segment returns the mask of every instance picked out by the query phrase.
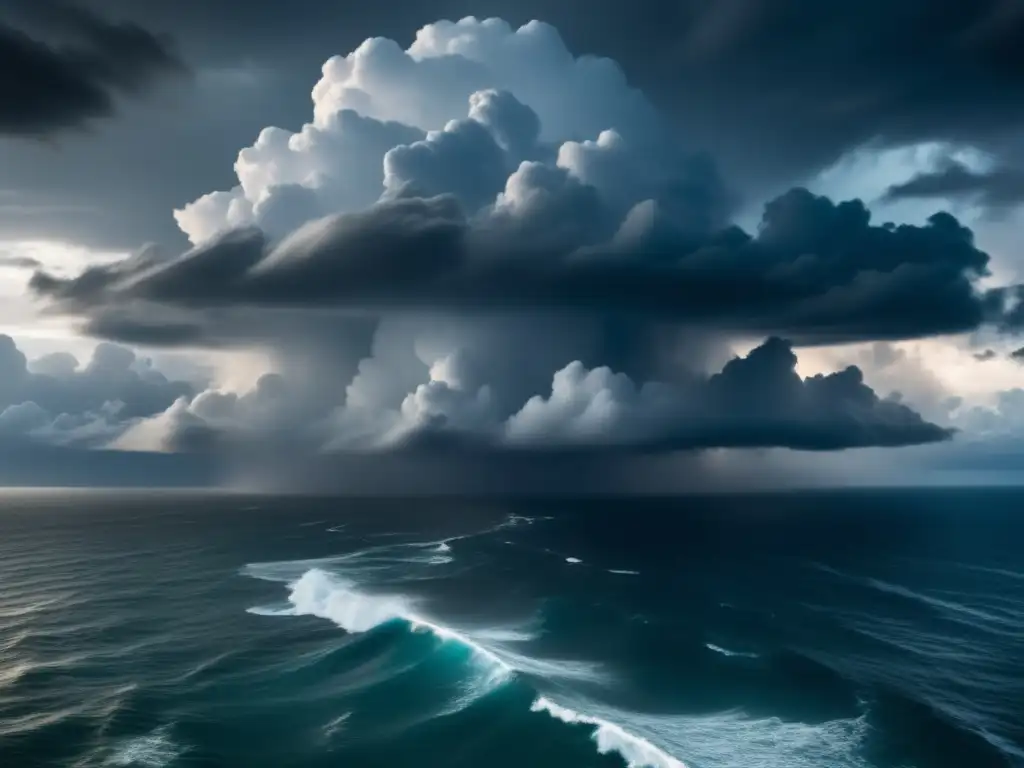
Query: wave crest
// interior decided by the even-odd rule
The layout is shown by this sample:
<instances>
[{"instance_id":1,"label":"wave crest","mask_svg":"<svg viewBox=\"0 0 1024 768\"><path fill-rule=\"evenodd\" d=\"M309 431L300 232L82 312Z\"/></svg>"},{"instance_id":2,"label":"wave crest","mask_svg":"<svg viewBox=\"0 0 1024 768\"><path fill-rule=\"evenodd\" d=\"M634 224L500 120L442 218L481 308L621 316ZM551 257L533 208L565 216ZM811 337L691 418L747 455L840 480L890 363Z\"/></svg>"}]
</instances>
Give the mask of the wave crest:
<instances>
[{"instance_id":1,"label":"wave crest","mask_svg":"<svg viewBox=\"0 0 1024 768\"><path fill-rule=\"evenodd\" d=\"M329 620L350 633L363 633L383 624L398 619L405 619L415 623L415 615L409 602L402 597L367 595L356 590L352 584L344 581L322 570L314 568L308 571L290 585L289 602L294 606L293 613L297 615L310 615Z\"/></svg>"},{"instance_id":2,"label":"wave crest","mask_svg":"<svg viewBox=\"0 0 1024 768\"><path fill-rule=\"evenodd\" d=\"M646 740L630 733L614 723L595 717L577 712L554 702L544 696L536 698L531 707L531 711L544 712L557 719L568 724L583 724L593 726L595 730L592 735L600 754L618 753L626 760L629 768L687 768L684 763L659 749Z\"/></svg>"}]
</instances>

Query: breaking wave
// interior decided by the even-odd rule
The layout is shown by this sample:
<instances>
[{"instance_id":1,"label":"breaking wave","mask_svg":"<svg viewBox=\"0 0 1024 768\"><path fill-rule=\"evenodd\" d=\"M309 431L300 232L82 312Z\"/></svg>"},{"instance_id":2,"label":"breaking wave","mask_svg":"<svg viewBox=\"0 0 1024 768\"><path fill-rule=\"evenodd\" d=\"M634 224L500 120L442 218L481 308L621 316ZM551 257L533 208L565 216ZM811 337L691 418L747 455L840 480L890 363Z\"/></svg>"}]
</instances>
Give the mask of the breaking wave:
<instances>
[{"instance_id":1,"label":"breaking wave","mask_svg":"<svg viewBox=\"0 0 1024 768\"><path fill-rule=\"evenodd\" d=\"M477 689L459 703L461 709L495 688L511 683L526 685L532 680L543 682L572 679L596 682L604 677L595 665L576 661L540 659L512 650L508 645L534 640L534 634L515 628L456 629L440 623L424 614L415 600L400 595L370 594L359 590L353 582L320 568L311 568L289 584L288 607L261 606L249 609L251 613L266 616L313 616L330 621L350 634L364 634L393 623L403 623L413 633L428 632L441 642L455 644L467 650L478 663ZM593 726L592 738L601 754L616 752L633 768L687 768L682 762L645 739L608 720L576 711L536 692L530 711L544 713L564 723ZM272 580L258 565L249 565L246 570L249 575Z\"/></svg>"}]
</instances>

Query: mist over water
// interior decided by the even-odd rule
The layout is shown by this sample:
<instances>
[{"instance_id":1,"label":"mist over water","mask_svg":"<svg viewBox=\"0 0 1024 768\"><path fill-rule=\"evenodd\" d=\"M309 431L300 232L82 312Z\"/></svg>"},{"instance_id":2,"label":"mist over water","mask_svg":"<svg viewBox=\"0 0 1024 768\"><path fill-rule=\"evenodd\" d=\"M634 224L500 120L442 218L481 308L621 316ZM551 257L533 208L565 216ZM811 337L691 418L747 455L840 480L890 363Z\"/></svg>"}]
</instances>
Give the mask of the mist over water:
<instances>
[{"instance_id":1,"label":"mist over water","mask_svg":"<svg viewBox=\"0 0 1024 768\"><path fill-rule=\"evenodd\" d=\"M164 494L52 494L9 496L0 514L0 766L296 766L650 766L654 768L995 768L1024 765L1024 558L1020 550L1024 492L944 491L844 492L685 497L677 499L369 500Z\"/></svg>"}]
</instances>

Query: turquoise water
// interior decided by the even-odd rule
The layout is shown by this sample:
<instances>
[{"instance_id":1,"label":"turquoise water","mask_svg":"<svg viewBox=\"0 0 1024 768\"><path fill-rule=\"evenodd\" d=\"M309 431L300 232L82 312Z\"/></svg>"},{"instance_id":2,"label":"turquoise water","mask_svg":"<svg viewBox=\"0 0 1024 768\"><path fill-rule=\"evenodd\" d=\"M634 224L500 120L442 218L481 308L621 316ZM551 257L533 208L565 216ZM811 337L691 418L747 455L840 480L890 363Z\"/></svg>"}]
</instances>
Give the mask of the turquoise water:
<instances>
[{"instance_id":1,"label":"turquoise water","mask_svg":"<svg viewBox=\"0 0 1024 768\"><path fill-rule=\"evenodd\" d=\"M21 494L5 498L0 513L0 766L359 766L637 766L705 768L918 768L1024 766L1024 494L1014 491L827 493L636 500L345 500L170 494Z\"/></svg>"}]
</instances>

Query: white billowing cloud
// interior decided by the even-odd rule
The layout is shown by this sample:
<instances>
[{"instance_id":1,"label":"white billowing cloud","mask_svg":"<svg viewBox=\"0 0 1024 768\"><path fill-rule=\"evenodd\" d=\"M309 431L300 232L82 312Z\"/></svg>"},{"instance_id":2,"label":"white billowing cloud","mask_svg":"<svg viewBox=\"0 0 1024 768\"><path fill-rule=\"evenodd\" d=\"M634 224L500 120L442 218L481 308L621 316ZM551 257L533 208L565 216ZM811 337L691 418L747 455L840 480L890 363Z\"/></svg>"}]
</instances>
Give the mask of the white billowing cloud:
<instances>
[{"instance_id":1,"label":"white billowing cloud","mask_svg":"<svg viewBox=\"0 0 1024 768\"><path fill-rule=\"evenodd\" d=\"M578 360L553 374L550 397L534 396L508 420L506 427L507 438L512 444L551 443L590 445L605 443L609 440L636 442L658 437L680 412L680 393L663 384L653 382L637 387L629 377L605 367L589 370Z\"/></svg>"},{"instance_id":2,"label":"white billowing cloud","mask_svg":"<svg viewBox=\"0 0 1024 768\"><path fill-rule=\"evenodd\" d=\"M475 376L466 372L467 363L462 355L456 353L435 363L430 370L430 380L420 385L403 399L400 409L402 421L410 430L438 427L467 432L489 432L498 422L490 387L486 385L474 385Z\"/></svg>"},{"instance_id":3,"label":"white billowing cloud","mask_svg":"<svg viewBox=\"0 0 1024 768\"><path fill-rule=\"evenodd\" d=\"M584 157L599 152L618 151L624 141L647 145L660 133L655 111L640 91L629 86L620 68L612 60L570 54L554 27L535 21L515 30L502 20L467 18L455 23L445 21L425 26L405 52L393 40L371 38L345 57L335 56L324 64L322 77L313 90L314 120L295 133L274 126L263 130L253 145L241 151L234 166L240 184L231 190L208 193L174 213L177 223L196 245L228 229L254 224L279 237L309 219L328 214L363 209L385 193L455 194L471 212L492 201L521 161L542 155L539 142L559 155L559 167L601 180L601 161ZM603 165L637 177L614 159ZM614 184L602 184L604 190L619 190ZM631 181L631 192L642 187Z\"/></svg>"},{"instance_id":4,"label":"white billowing cloud","mask_svg":"<svg viewBox=\"0 0 1024 768\"><path fill-rule=\"evenodd\" d=\"M202 243L226 230L253 224L264 226L271 234L282 235L306 221L329 212L360 209L374 202L383 191L382 158L392 147L421 139L423 131L395 123L384 123L349 110L336 113L323 127L307 123L298 134L278 128L264 128L254 144L240 152L234 167L240 184L230 191L216 191L203 196L174 213L178 225L194 244Z\"/></svg>"},{"instance_id":5,"label":"white billowing cloud","mask_svg":"<svg viewBox=\"0 0 1024 768\"><path fill-rule=\"evenodd\" d=\"M229 191L217 191L209 193L188 204L182 209L174 211L174 215L179 227L188 237L195 244L207 241L223 231L248 225L254 223L253 203L245 197L240 188Z\"/></svg>"},{"instance_id":6,"label":"white billowing cloud","mask_svg":"<svg viewBox=\"0 0 1024 768\"><path fill-rule=\"evenodd\" d=\"M454 194L469 211L474 211L492 201L503 185L509 171L504 150L498 145L495 138L485 126L473 119L451 121L442 131L430 131L424 140L390 149L384 157L384 187L389 195L412 194L422 197L431 197L441 194Z\"/></svg>"},{"instance_id":7,"label":"white billowing cloud","mask_svg":"<svg viewBox=\"0 0 1024 768\"><path fill-rule=\"evenodd\" d=\"M501 19L480 20L470 17L457 22L441 21L423 27L406 52L394 41L381 38L369 39L347 56L335 56L324 64L322 77L313 90L315 122L320 126L329 124L331 116L346 108L383 121L395 121L426 130L434 129L462 116L471 93L487 89L508 90L540 116L542 140L549 141L591 136L612 126L632 135L652 130L655 111L641 92L629 86L621 68L612 60L589 56L573 57L554 27L536 20L516 29Z\"/></svg>"}]
</instances>

